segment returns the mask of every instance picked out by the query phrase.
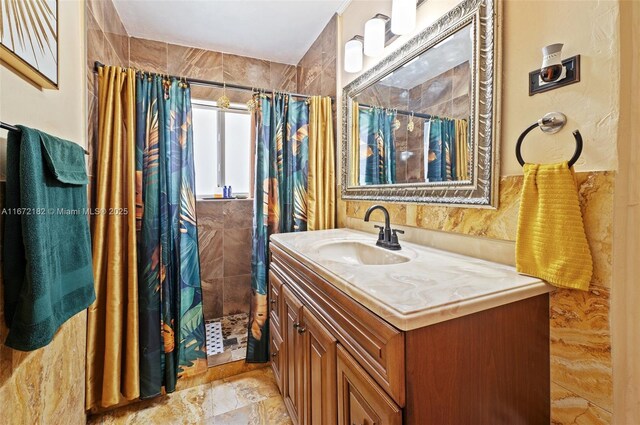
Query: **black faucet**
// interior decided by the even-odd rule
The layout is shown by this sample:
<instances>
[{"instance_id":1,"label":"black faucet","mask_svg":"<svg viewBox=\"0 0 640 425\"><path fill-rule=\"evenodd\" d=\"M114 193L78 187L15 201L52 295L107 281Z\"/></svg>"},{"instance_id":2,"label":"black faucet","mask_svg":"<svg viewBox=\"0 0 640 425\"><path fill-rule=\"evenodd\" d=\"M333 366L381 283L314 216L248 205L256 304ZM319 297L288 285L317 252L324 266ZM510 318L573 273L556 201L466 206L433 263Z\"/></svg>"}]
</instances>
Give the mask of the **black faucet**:
<instances>
[{"instance_id":1,"label":"black faucet","mask_svg":"<svg viewBox=\"0 0 640 425\"><path fill-rule=\"evenodd\" d=\"M381 205L373 205L365 212L364 221L368 222L371 214L374 210L379 209L383 212L385 219L385 223L384 227L375 225L376 228L380 229L376 245L391 250L400 250L401 248L398 240L397 233L405 234L403 230L391 229L390 224L390 217L387 209Z\"/></svg>"}]
</instances>

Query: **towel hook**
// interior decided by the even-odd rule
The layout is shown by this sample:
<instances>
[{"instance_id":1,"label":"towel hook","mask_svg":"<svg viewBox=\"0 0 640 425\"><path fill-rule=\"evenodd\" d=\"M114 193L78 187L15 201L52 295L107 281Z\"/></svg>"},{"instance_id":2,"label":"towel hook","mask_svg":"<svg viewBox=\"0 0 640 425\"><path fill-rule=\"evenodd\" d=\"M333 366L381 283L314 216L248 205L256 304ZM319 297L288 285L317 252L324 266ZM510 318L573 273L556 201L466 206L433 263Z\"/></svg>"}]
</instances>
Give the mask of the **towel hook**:
<instances>
[{"instance_id":1,"label":"towel hook","mask_svg":"<svg viewBox=\"0 0 640 425\"><path fill-rule=\"evenodd\" d=\"M564 114L557 112L552 112L547 114L536 122L523 131L523 133L518 138L515 149L516 157L520 165L524 166L525 162L521 154L521 146L524 139L529 132L538 127L544 132L548 134L552 134L556 133L562 129L566 123L566 117ZM577 161L582 153L583 145L583 141L579 131L576 130L572 132L576 142L576 148L572 158L567 162L570 169Z\"/></svg>"}]
</instances>

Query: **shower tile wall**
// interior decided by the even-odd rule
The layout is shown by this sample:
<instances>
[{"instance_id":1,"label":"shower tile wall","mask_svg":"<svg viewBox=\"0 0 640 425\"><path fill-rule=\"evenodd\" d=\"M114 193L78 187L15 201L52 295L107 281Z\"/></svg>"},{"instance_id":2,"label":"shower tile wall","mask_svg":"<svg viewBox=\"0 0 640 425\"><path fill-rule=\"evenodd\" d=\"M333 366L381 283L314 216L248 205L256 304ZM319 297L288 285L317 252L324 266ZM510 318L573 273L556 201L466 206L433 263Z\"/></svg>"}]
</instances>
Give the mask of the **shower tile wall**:
<instances>
[{"instance_id":1,"label":"shower tile wall","mask_svg":"<svg viewBox=\"0 0 640 425\"><path fill-rule=\"evenodd\" d=\"M251 244L253 205L253 200L234 200L230 201L198 201L196 207L197 211L204 313L205 319L212 319L239 313L248 313L250 304L251 264Z\"/></svg>"},{"instance_id":2,"label":"shower tile wall","mask_svg":"<svg viewBox=\"0 0 640 425\"><path fill-rule=\"evenodd\" d=\"M336 73L337 31L337 15L334 15L325 27L320 35L315 41L300 61L297 68L297 89L299 93L314 95L336 96Z\"/></svg>"}]
</instances>

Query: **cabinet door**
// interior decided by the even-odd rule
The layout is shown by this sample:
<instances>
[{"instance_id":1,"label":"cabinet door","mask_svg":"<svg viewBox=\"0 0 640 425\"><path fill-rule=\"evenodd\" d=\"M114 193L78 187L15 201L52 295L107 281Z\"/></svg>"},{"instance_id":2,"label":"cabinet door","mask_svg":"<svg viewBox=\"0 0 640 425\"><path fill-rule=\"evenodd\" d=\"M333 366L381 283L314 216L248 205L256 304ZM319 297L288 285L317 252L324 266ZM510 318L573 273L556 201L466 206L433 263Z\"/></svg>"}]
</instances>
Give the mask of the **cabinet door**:
<instances>
[{"instance_id":1,"label":"cabinet door","mask_svg":"<svg viewBox=\"0 0 640 425\"><path fill-rule=\"evenodd\" d=\"M283 307L283 344L284 358L283 377L284 381L283 390L283 398L293 422L296 424L302 423L303 393L303 363L304 359L303 344L304 334L297 332L301 325L300 321L302 317L302 304L297 298L284 284L281 288Z\"/></svg>"},{"instance_id":2,"label":"cabinet door","mask_svg":"<svg viewBox=\"0 0 640 425\"><path fill-rule=\"evenodd\" d=\"M270 323L273 323L280 334L282 335L281 316L282 316L281 309L281 294L282 282L274 272L270 270L269 275L269 311Z\"/></svg>"},{"instance_id":3,"label":"cabinet door","mask_svg":"<svg viewBox=\"0 0 640 425\"><path fill-rule=\"evenodd\" d=\"M331 425L336 423L337 415L336 405L337 401L336 374L336 349L337 341L333 336L315 317L307 308L303 308L303 326L297 330L304 334L304 363L303 367L304 377L304 404L303 421L305 425Z\"/></svg>"},{"instance_id":4,"label":"cabinet door","mask_svg":"<svg viewBox=\"0 0 640 425\"><path fill-rule=\"evenodd\" d=\"M350 355L338 344L337 351L337 365L338 421L338 425L402 425L402 411L393 401Z\"/></svg>"},{"instance_id":5,"label":"cabinet door","mask_svg":"<svg viewBox=\"0 0 640 425\"><path fill-rule=\"evenodd\" d=\"M270 322L270 343L271 365L278 387L281 393L283 392L283 384L284 386L283 377L284 363L285 359L283 357L284 353L283 348L283 341L280 335L280 330L274 326L273 322Z\"/></svg>"}]
</instances>

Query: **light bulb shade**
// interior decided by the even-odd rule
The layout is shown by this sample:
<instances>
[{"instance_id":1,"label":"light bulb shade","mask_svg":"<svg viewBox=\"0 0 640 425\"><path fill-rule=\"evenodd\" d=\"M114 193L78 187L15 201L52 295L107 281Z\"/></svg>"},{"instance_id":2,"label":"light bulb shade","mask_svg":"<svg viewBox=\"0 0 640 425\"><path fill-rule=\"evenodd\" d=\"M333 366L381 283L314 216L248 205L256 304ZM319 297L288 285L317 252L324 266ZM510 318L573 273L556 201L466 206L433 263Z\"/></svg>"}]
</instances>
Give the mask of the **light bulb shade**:
<instances>
[{"instance_id":1,"label":"light bulb shade","mask_svg":"<svg viewBox=\"0 0 640 425\"><path fill-rule=\"evenodd\" d=\"M414 29L416 22L416 0L393 0L392 6L391 27L392 32L397 35L402 35L410 33Z\"/></svg>"},{"instance_id":2,"label":"light bulb shade","mask_svg":"<svg viewBox=\"0 0 640 425\"><path fill-rule=\"evenodd\" d=\"M364 34L364 54L370 57L375 57L379 56L383 53L385 45L385 31L386 22L380 18L372 18L365 23Z\"/></svg>"},{"instance_id":3,"label":"light bulb shade","mask_svg":"<svg viewBox=\"0 0 640 425\"><path fill-rule=\"evenodd\" d=\"M353 73L358 72L362 69L363 65L363 45L361 41L356 39L353 39L348 41L345 45L344 62L344 68L346 72Z\"/></svg>"}]
</instances>

